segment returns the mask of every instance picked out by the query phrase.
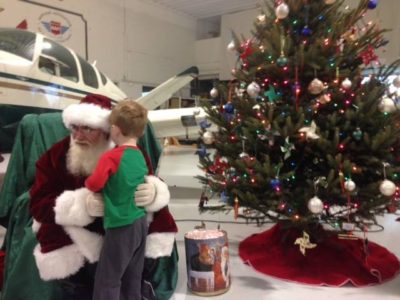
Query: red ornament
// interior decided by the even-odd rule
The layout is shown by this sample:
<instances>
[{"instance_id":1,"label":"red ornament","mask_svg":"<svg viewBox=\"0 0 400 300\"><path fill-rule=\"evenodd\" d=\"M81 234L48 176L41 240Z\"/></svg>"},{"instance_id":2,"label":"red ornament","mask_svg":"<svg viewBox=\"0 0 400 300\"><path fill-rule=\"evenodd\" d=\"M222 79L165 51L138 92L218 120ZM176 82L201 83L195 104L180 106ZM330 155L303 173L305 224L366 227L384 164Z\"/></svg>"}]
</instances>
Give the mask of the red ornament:
<instances>
[{"instance_id":1,"label":"red ornament","mask_svg":"<svg viewBox=\"0 0 400 300\"><path fill-rule=\"evenodd\" d=\"M370 44L365 51L361 52L360 56L362 59L365 66L369 65L372 61L378 61L378 57L375 53L374 49Z\"/></svg>"},{"instance_id":2,"label":"red ornament","mask_svg":"<svg viewBox=\"0 0 400 300\"><path fill-rule=\"evenodd\" d=\"M242 60L246 60L248 56L250 56L253 52L253 51L250 39L249 41L248 39L244 44L241 45L241 49L242 51L240 55L240 57Z\"/></svg>"}]
</instances>

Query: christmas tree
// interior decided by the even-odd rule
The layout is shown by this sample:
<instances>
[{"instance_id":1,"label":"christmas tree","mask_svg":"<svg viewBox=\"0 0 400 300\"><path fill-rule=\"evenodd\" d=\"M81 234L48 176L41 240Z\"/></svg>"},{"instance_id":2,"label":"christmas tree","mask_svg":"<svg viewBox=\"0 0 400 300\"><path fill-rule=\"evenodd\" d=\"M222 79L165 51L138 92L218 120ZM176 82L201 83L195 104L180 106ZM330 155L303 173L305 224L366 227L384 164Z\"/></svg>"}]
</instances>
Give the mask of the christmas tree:
<instances>
[{"instance_id":1,"label":"christmas tree","mask_svg":"<svg viewBox=\"0 0 400 300\"><path fill-rule=\"evenodd\" d=\"M202 209L225 210L235 208L235 215L246 216L257 215L309 231L321 225L334 231L351 231L357 227L363 229L376 222L376 216L385 212L389 207L398 206L396 183L399 179L398 139L400 135L399 112L396 102L396 92L400 85L400 76L388 81L399 65L398 61L386 66L379 65L376 49L386 45L384 31L375 23L364 20L367 10L377 7L377 0L360 0L357 7L350 9L345 6L343 0L287 0L266 2L254 24L254 30L250 39L234 35L228 49L238 52L237 66L232 72L234 79L226 85L219 84L210 92L215 101L202 103L210 121L216 125L218 131L211 131L207 121L202 122L198 150L200 165L206 175L198 177L208 190L221 195L222 205L205 205L203 196L200 203Z\"/></svg>"}]
</instances>

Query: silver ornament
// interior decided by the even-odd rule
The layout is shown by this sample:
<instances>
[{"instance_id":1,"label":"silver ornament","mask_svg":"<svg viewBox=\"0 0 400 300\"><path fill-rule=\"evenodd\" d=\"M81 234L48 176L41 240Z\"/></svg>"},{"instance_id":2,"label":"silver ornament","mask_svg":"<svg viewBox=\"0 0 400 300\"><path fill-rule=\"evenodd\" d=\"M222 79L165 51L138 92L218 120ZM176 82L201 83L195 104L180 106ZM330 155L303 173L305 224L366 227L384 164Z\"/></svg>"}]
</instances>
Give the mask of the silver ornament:
<instances>
[{"instance_id":1,"label":"silver ornament","mask_svg":"<svg viewBox=\"0 0 400 300\"><path fill-rule=\"evenodd\" d=\"M348 90L346 89L350 89L352 85L352 82L348 79L350 78L347 78L343 80L341 84L342 88Z\"/></svg>"},{"instance_id":2,"label":"silver ornament","mask_svg":"<svg viewBox=\"0 0 400 300\"><path fill-rule=\"evenodd\" d=\"M253 98L257 97L260 91L260 87L257 83L253 81L253 82L249 84L246 90L248 95Z\"/></svg>"},{"instance_id":3,"label":"silver ornament","mask_svg":"<svg viewBox=\"0 0 400 300\"><path fill-rule=\"evenodd\" d=\"M234 40L232 40L227 46L227 50L232 51L233 51L237 48L236 47Z\"/></svg>"},{"instance_id":4,"label":"silver ornament","mask_svg":"<svg viewBox=\"0 0 400 300\"><path fill-rule=\"evenodd\" d=\"M315 196L309 200L307 205L309 210L314 214L320 214L323 212L324 206L322 200L316 196Z\"/></svg>"},{"instance_id":5,"label":"silver ornament","mask_svg":"<svg viewBox=\"0 0 400 300\"><path fill-rule=\"evenodd\" d=\"M355 182L350 179L348 180L346 180L344 184L345 189L350 192L354 191L356 187L356 186Z\"/></svg>"},{"instance_id":6,"label":"silver ornament","mask_svg":"<svg viewBox=\"0 0 400 300\"><path fill-rule=\"evenodd\" d=\"M213 99L214 98L218 97L218 89L214 87L210 90L210 95Z\"/></svg>"},{"instance_id":7,"label":"silver ornament","mask_svg":"<svg viewBox=\"0 0 400 300\"><path fill-rule=\"evenodd\" d=\"M379 110L384 113L389 113L395 111L396 107L395 102L390 98L386 96L384 96L381 100L378 107L379 107Z\"/></svg>"},{"instance_id":8,"label":"silver ornament","mask_svg":"<svg viewBox=\"0 0 400 300\"><path fill-rule=\"evenodd\" d=\"M203 142L208 145L212 144L214 141L214 136L212 132L207 131L203 134L202 138Z\"/></svg>"},{"instance_id":9,"label":"silver ornament","mask_svg":"<svg viewBox=\"0 0 400 300\"><path fill-rule=\"evenodd\" d=\"M322 81L317 78L314 78L311 82L308 87L308 91L312 94L316 95L321 93L324 89L324 85Z\"/></svg>"},{"instance_id":10,"label":"silver ornament","mask_svg":"<svg viewBox=\"0 0 400 300\"><path fill-rule=\"evenodd\" d=\"M393 79L392 83L396 88L400 88L400 75L398 75Z\"/></svg>"},{"instance_id":11,"label":"silver ornament","mask_svg":"<svg viewBox=\"0 0 400 300\"><path fill-rule=\"evenodd\" d=\"M239 154L239 157L243 159L244 158L248 158L249 156L249 154L245 152L243 152Z\"/></svg>"},{"instance_id":12,"label":"silver ornament","mask_svg":"<svg viewBox=\"0 0 400 300\"><path fill-rule=\"evenodd\" d=\"M391 181L386 179L384 180L383 180L379 187L380 192L384 195L387 196L391 196L395 193L396 189L396 185Z\"/></svg>"},{"instance_id":13,"label":"silver ornament","mask_svg":"<svg viewBox=\"0 0 400 300\"><path fill-rule=\"evenodd\" d=\"M283 19L287 17L289 13L289 7L286 3L282 3L278 5L275 11L276 13L276 17L279 19Z\"/></svg>"}]
</instances>

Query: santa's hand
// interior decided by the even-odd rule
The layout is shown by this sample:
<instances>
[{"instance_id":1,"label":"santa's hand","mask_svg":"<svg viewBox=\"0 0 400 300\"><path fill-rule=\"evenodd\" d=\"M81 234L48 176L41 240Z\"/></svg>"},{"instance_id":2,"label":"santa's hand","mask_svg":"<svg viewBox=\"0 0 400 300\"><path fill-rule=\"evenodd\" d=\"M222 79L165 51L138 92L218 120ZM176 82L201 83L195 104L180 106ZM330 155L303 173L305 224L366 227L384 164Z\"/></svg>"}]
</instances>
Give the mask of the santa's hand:
<instances>
[{"instance_id":1,"label":"santa's hand","mask_svg":"<svg viewBox=\"0 0 400 300\"><path fill-rule=\"evenodd\" d=\"M144 207L149 205L153 203L155 199L156 192L156 188L154 184L155 183L149 182L147 183L139 184L135 192L135 202L137 206Z\"/></svg>"},{"instance_id":2,"label":"santa's hand","mask_svg":"<svg viewBox=\"0 0 400 300\"><path fill-rule=\"evenodd\" d=\"M100 217L104 216L104 203L101 194L95 193L91 193L87 196L86 201L86 206L88 214L93 217Z\"/></svg>"}]
</instances>

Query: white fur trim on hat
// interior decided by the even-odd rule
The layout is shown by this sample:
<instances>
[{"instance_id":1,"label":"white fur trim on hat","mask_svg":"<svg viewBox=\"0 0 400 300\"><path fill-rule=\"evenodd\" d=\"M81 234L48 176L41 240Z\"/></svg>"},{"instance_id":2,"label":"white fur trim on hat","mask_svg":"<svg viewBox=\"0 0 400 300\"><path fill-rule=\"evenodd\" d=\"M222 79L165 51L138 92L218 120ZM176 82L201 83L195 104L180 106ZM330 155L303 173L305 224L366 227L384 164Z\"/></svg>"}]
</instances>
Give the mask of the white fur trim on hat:
<instances>
[{"instance_id":1,"label":"white fur trim on hat","mask_svg":"<svg viewBox=\"0 0 400 300\"><path fill-rule=\"evenodd\" d=\"M64 124L69 130L73 124L78 125L85 125L90 127L95 128L101 129L106 132L109 132L110 127L109 122L109 117L111 110L106 109L94 104L88 103L82 103L78 104L73 104L64 109L62 116Z\"/></svg>"},{"instance_id":2,"label":"white fur trim on hat","mask_svg":"<svg viewBox=\"0 0 400 300\"><path fill-rule=\"evenodd\" d=\"M93 222L94 218L88 214L86 203L86 199L92 192L85 188L81 188L71 191L66 191L56 198L56 203L54 208L55 216L55 222L60 225L67 226L72 225L81 226L85 226Z\"/></svg>"},{"instance_id":3,"label":"white fur trim on hat","mask_svg":"<svg viewBox=\"0 0 400 300\"><path fill-rule=\"evenodd\" d=\"M170 198L170 193L168 187L168 185L157 177L152 175L148 176L145 176L145 181L148 183L152 183L155 185L156 189L156 194L155 199L150 205L146 206L145 207L146 211L149 212L155 212L168 205Z\"/></svg>"},{"instance_id":4,"label":"white fur trim on hat","mask_svg":"<svg viewBox=\"0 0 400 300\"><path fill-rule=\"evenodd\" d=\"M85 261L83 255L79 251L77 245L69 245L46 253L42 253L39 243L34 249L34 255L41 279L46 280L62 279L74 274L83 266Z\"/></svg>"},{"instance_id":5,"label":"white fur trim on hat","mask_svg":"<svg viewBox=\"0 0 400 300\"><path fill-rule=\"evenodd\" d=\"M145 257L155 259L161 257L170 256L172 252L175 240L175 233L152 233L147 236L146 242L146 246Z\"/></svg>"}]
</instances>

